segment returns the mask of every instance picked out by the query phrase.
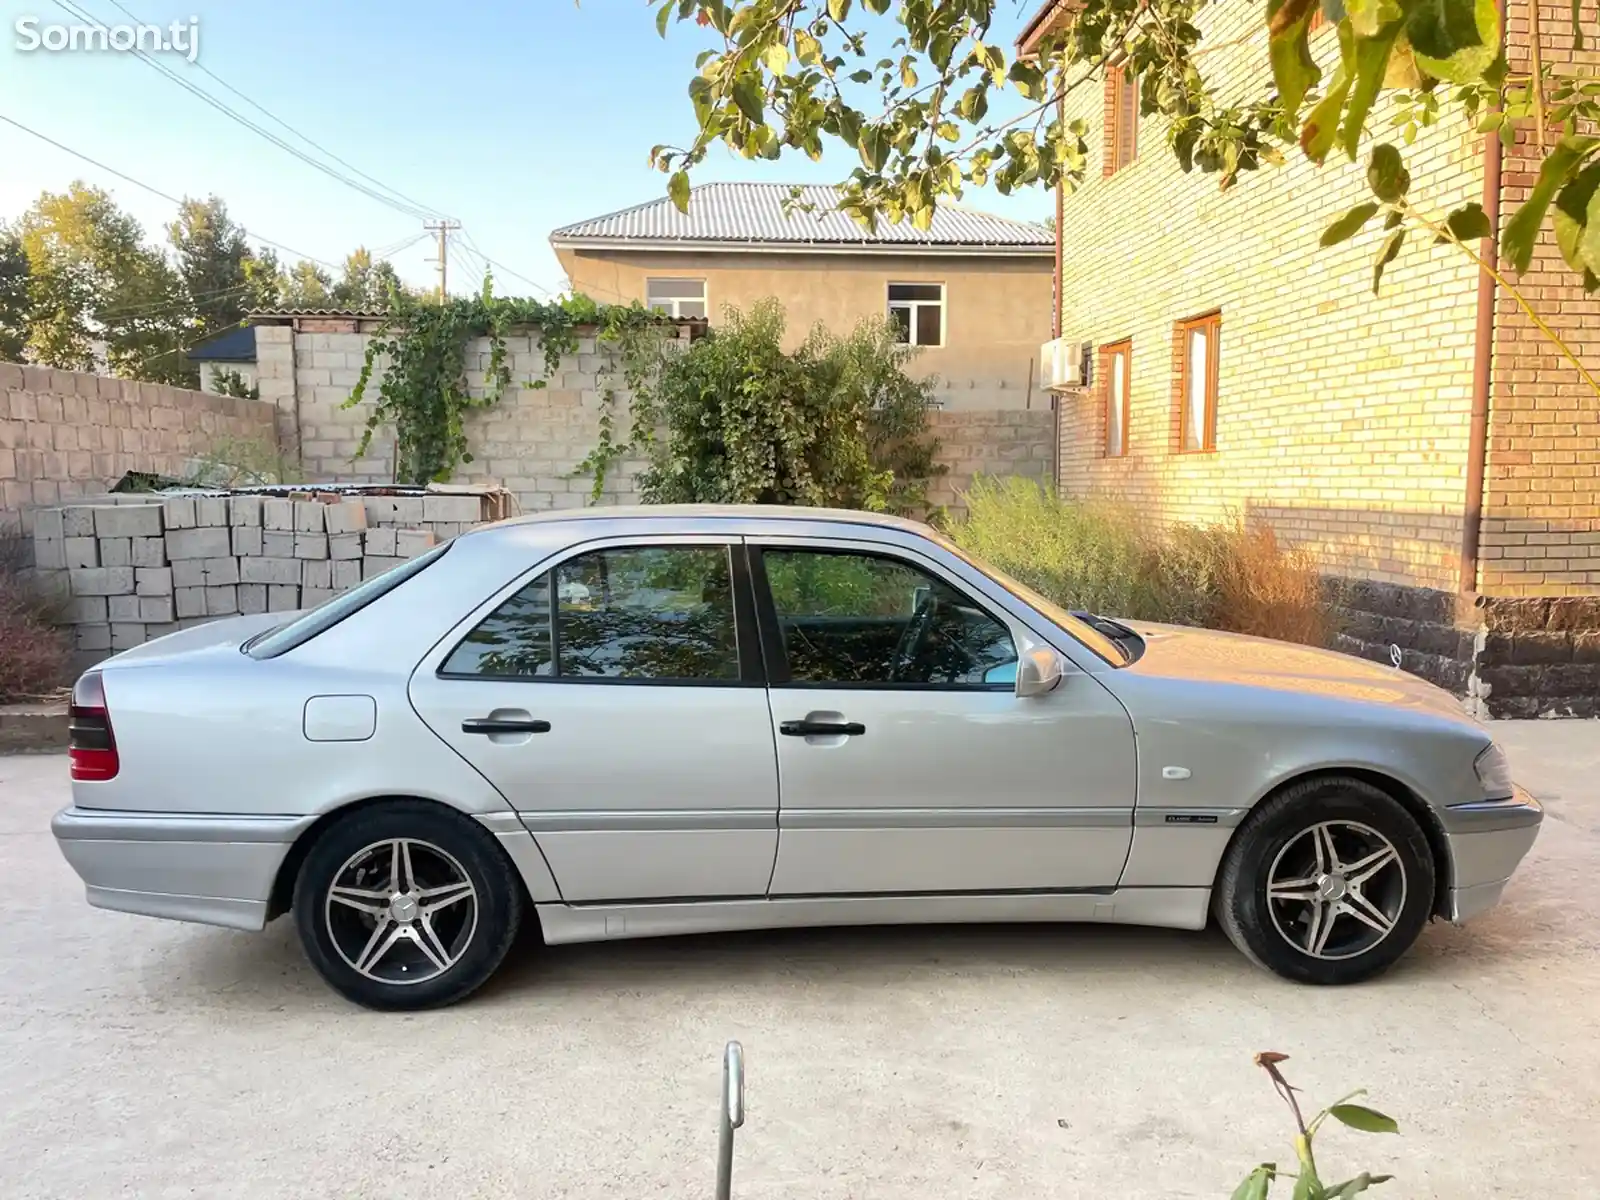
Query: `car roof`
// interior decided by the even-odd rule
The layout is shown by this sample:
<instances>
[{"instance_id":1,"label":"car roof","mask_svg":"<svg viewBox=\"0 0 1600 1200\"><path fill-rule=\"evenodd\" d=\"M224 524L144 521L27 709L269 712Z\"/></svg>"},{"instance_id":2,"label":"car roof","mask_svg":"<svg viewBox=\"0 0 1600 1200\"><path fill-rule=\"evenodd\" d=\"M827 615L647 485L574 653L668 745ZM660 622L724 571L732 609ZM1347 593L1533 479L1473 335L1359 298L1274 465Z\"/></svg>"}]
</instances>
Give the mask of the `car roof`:
<instances>
[{"instance_id":1,"label":"car roof","mask_svg":"<svg viewBox=\"0 0 1600 1200\"><path fill-rule=\"evenodd\" d=\"M764 522L788 520L799 522L827 522L863 525L925 535L930 531L925 524L893 515L856 510L813 507L765 505L666 504L657 505L597 506L578 509L551 510L523 515L480 527L478 531L590 521L622 521L667 524L690 520L726 520L734 522Z\"/></svg>"}]
</instances>

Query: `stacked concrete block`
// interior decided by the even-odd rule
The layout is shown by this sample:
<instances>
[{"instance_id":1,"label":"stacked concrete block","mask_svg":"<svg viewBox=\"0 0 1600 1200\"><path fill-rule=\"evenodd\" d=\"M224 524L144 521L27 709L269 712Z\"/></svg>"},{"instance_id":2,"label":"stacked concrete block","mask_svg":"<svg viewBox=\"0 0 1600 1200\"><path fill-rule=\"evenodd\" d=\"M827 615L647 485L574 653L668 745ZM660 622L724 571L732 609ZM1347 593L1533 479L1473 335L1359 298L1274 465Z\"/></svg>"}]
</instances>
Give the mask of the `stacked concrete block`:
<instances>
[{"instance_id":1,"label":"stacked concrete block","mask_svg":"<svg viewBox=\"0 0 1600 1200\"><path fill-rule=\"evenodd\" d=\"M83 664L186 626L233 615L289 612L318 605L479 524L485 508L478 495L347 496L334 493L298 492L285 496L200 494L107 498L38 512L33 527L35 560L40 572L57 574L68 597L66 617Z\"/></svg>"}]
</instances>

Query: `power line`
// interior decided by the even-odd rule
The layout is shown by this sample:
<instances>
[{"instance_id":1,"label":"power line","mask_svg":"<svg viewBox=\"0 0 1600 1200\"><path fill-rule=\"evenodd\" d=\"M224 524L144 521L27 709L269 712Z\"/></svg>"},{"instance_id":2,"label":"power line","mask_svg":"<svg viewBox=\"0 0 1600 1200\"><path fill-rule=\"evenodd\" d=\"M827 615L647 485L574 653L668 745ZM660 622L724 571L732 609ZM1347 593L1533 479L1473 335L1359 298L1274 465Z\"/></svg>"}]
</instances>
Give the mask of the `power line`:
<instances>
[{"instance_id":1,"label":"power line","mask_svg":"<svg viewBox=\"0 0 1600 1200\"><path fill-rule=\"evenodd\" d=\"M430 211L409 202L400 203L357 181L305 153L236 111L204 90L194 85L141 49L135 48L132 52L134 56L220 112L317 170L378 202L412 217L427 217ZM97 28L106 28L96 17L67 0L54 0L58 7Z\"/></svg>"},{"instance_id":2,"label":"power line","mask_svg":"<svg viewBox=\"0 0 1600 1200\"><path fill-rule=\"evenodd\" d=\"M412 198L363 171L308 136L223 79L198 60L194 65L226 90L239 98L280 126L348 170L396 197L406 204L423 211L435 213L439 211ZM120 0L109 0L112 4L137 23L141 23L139 18Z\"/></svg>"},{"instance_id":3,"label":"power line","mask_svg":"<svg viewBox=\"0 0 1600 1200\"><path fill-rule=\"evenodd\" d=\"M397 199L392 199L316 160L239 113L203 89L199 88L140 48L135 48L134 55L149 66L231 119L326 175L395 210L424 220L424 229L439 236L442 248L446 237L439 229L441 222L459 228L459 223L434 219L442 211L421 203L357 168L269 110L200 63L194 64L224 88L321 153ZM547 296L554 294L540 283L491 258L477 247L468 234L464 234L472 248L486 264L528 284ZM104 28L103 22L70 0L54 0L58 7L97 27ZM119 0L109 0L114 6L137 23L141 19ZM438 260L441 277L445 276L447 257L442 250Z\"/></svg>"},{"instance_id":4,"label":"power line","mask_svg":"<svg viewBox=\"0 0 1600 1200\"><path fill-rule=\"evenodd\" d=\"M1 113L0 120L37 139L171 203L181 207L184 201L66 145ZM342 269L327 261L266 237L240 226L241 231L262 244L334 270Z\"/></svg>"},{"instance_id":5,"label":"power line","mask_svg":"<svg viewBox=\"0 0 1600 1200\"><path fill-rule=\"evenodd\" d=\"M532 279L491 258L479 248L468 231L463 230L463 236L473 251L489 265L498 268L507 274L528 284L547 296L553 295L550 290Z\"/></svg>"},{"instance_id":6,"label":"power line","mask_svg":"<svg viewBox=\"0 0 1600 1200\"><path fill-rule=\"evenodd\" d=\"M383 247L373 248L369 250L375 262L389 259L394 255L408 249L427 236L427 230Z\"/></svg>"},{"instance_id":7,"label":"power line","mask_svg":"<svg viewBox=\"0 0 1600 1200\"><path fill-rule=\"evenodd\" d=\"M198 60L194 65L230 93L242 100L271 120L335 162L422 213L442 214L437 210L410 197L361 170L308 136L223 79ZM137 23L144 23L120 0L109 0L113 5Z\"/></svg>"}]
</instances>

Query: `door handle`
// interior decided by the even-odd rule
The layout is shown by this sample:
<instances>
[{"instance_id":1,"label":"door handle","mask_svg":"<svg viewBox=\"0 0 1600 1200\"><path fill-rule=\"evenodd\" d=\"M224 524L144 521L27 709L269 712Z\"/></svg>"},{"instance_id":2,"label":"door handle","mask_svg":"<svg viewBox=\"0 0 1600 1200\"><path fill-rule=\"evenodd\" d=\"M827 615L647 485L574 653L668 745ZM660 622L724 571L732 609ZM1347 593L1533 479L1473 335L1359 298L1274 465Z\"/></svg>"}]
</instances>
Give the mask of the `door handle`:
<instances>
[{"instance_id":1,"label":"door handle","mask_svg":"<svg viewBox=\"0 0 1600 1200\"><path fill-rule=\"evenodd\" d=\"M474 734L524 733L531 734L547 733L552 729L548 720L521 718L474 718L463 720L461 727L463 733Z\"/></svg>"},{"instance_id":2,"label":"door handle","mask_svg":"<svg viewBox=\"0 0 1600 1200\"><path fill-rule=\"evenodd\" d=\"M780 726L780 732L787 736L859 736L865 734L865 727L862 723L803 720L784 721Z\"/></svg>"}]
</instances>

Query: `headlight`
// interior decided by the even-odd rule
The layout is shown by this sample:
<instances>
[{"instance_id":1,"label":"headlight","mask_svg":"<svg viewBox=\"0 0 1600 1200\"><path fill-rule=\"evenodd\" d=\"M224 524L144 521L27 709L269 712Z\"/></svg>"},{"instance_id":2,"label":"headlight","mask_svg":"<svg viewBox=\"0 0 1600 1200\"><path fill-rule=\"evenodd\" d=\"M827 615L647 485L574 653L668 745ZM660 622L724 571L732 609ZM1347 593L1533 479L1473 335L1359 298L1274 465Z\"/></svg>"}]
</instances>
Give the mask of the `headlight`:
<instances>
[{"instance_id":1,"label":"headlight","mask_svg":"<svg viewBox=\"0 0 1600 1200\"><path fill-rule=\"evenodd\" d=\"M1486 798L1499 799L1511 796L1514 790L1508 759L1503 749L1498 744L1492 743L1477 756L1474 765L1474 770L1483 788Z\"/></svg>"}]
</instances>

